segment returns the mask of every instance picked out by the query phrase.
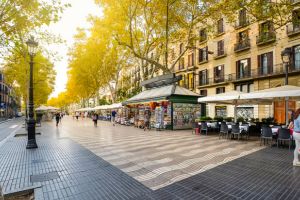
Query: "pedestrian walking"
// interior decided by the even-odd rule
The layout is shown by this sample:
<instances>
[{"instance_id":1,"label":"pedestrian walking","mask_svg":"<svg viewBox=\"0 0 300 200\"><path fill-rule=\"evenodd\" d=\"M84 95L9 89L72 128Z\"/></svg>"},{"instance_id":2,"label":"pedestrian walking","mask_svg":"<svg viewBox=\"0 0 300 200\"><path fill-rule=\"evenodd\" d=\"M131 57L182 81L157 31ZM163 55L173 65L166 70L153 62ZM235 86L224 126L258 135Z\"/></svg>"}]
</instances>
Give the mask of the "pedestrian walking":
<instances>
[{"instance_id":1,"label":"pedestrian walking","mask_svg":"<svg viewBox=\"0 0 300 200\"><path fill-rule=\"evenodd\" d=\"M150 130L150 122L151 114L150 110L145 110L144 117L144 123L145 121L144 126L144 131L146 131L146 129Z\"/></svg>"},{"instance_id":2,"label":"pedestrian walking","mask_svg":"<svg viewBox=\"0 0 300 200\"><path fill-rule=\"evenodd\" d=\"M80 115L79 112L76 112L75 117L76 115L76 120L78 121Z\"/></svg>"},{"instance_id":3,"label":"pedestrian walking","mask_svg":"<svg viewBox=\"0 0 300 200\"><path fill-rule=\"evenodd\" d=\"M98 115L99 114L94 113L92 117L92 119L94 123L94 127L97 127Z\"/></svg>"},{"instance_id":4,"label":"pedestrian walking","mask_svg":"<svg viewBox=\"0 0 300 200\"><path fill-rule=\"evenodd\" d=\"M113 110L111 114L111 121L113 124L114 127L115 125L115 120L116 114L117 114L115 110Z\"/></svg>"},{"instance_id":5,"label":"pedestrian walking","mask_svg":"<svg viewBox=\"0 0 300 200\"><path fill-rule=\"evenodd\" d=\"M295 141L296 146L295 144L294 156L293 165L296 166L300 166L299 158L300 148L300 108L295 112L294 119L294 126L293 137Z\"/></svg>"},{"instance_id":6,"label":"pedestrian walking","mask_svg":"<svg viewBox=\"0 0 300 200\"><path fill-rule=\"evenodd\" d=\"M56 113L55 117L56 121L56 125L57 127L60 121L60 113Z\"/></svg>"}]
</instances>

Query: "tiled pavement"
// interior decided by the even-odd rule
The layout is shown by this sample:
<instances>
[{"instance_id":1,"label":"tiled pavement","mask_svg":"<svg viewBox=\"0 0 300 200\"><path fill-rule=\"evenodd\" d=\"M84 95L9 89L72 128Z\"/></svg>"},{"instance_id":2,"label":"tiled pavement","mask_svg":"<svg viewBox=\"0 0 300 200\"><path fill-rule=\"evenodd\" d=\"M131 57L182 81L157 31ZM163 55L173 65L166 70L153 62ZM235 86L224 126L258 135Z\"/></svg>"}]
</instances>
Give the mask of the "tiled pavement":
<instances>
[{"instance_id":1,"label":"tiled pavement","mask_svg":"<svg viewBox=\"0 0 300 200\"><path fill-rule=\"evenodd\" d=\"M163 132L146 132L130 127L117 126L113 127L107 123L101 123L99 128L93 128L91 121L73 121L64 119L63 124L57 129L52 125L43 124L42 136L38 136L39 149L35 150L25 150L26 138L13 138L0 148L0 183L5 192L30 186L41 187L37 190L41 194L38 199L99 199L300 199L300 169L291 166L292 154L287 149L267 148L260 148L257 142L249 142L218 140L218 138L192 135L190 131ZM38 174L43 174L56 171L60 177L47 181L31 183L29 175Z\"/></svg>"}]
</instances>

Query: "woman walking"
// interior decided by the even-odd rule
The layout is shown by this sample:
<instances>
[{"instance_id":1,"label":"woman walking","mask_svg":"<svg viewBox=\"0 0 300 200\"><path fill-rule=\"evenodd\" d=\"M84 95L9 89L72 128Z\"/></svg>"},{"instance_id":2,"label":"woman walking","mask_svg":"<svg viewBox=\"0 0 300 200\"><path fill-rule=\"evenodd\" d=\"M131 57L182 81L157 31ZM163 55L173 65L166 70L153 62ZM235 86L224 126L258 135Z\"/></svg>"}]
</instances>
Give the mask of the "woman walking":
<instances>
[{"instance_id":1,"label":"woman walking","mask_svg":"<svg viewBox=\"0 0 300 200\"><path fill-rule=\"evenodd\" d=\"M300 109L297 109L296 113L295 111L294 122L294 126L293 137L295 141L296 146L294 152L294 158L293 165L296 166L300 166L299 158L300 144Z\"/></svg>"},{"instance_id":2,"label":"woman walking","mask_svg":"<svg viewBox=\"0 0 300 200\"><path fill-rule=\"evenodd\" d=\"M98 114L95 113L92 118L94 123L94 127L97 127Z\"/></svg>"}]
</instances>

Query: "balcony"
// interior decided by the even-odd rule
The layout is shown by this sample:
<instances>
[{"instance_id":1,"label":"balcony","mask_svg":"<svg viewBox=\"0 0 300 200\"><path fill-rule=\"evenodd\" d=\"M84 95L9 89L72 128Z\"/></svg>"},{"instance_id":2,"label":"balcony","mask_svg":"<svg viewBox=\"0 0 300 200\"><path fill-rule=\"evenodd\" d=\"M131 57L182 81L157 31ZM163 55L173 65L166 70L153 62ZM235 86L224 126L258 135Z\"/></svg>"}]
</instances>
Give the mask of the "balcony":
<instances>
[{"instance_id":1,"label":"balcony","mask_svg":"<svg viewBox=\"0 0 300 200\"><path fill-rule=\"evenodd\" d=\"M199 86L204 86L209 84L209 82L207 78L205 79L200 79L199 84Z\"/></svg>"},{"instance_id":2,"label":"balcony","mask_svg":"<svg viewBox=\"0 0 300 200\"><path fill-rule=\"evenodd\" d=\"M285 74L285 67L281 64L277 64L279 65L274 65L272 69L270 70L266 68L257 68L241 73L236 73L228 74L224 76L216 77L212 78L208 78L204 80L200 80L199 83L198 87L201 88L212 86L234 82L237 82L241 81L258 79L270 77L283 77ZM300 66L296 66L298 67L290 67L288 71L289 74L299 74L300 70Z\"/></svg>"},{"instance_id":3,"label":"balcony","mask_svg":"<svg viewBox=\"0 0 300 200\"><path fill-rule=\"evenodd\" d=\"M204 80L200 80L199 83L198 87L204 87L216 85L225 84L228 82L232 82L233 78L232 80L232 75L230 74L228 75L218 77L208 78Z\"/></svg>"},{"instance_id":4,"label":"balcony","mask_svg":"<svg viewBox=\"0 0 300 200\"><path fill-rule=\"evenodd\" d=\"M235 23L234 28L237 29L238 29L248 26L250 23L248 19L240 19Z\"/></svg>"},{"instance_id":5,"label":"balcony","mask_svg":"<svg viewBox=\"0 0 300 200\"><path fill-rule=\"evenodd\" d=\"M274 32L264 32L266 33L262 33L256 37L256 43L259 47L259 45L263 45L271 43L276 41L276 33Z\"/></svg>"},{"instance_id":6,"label":"balcony","mask_svg":"<svg viewBox=\"0 0 300 200\"><path fill-rule=\"evenodd\" d=\"M272 76L277 76L284 75L285 73L285 67L281 64L277 65L274 65L272 69L264 68L258 68L250 70L250 71L238 74L233 74L230 76L235 77L236 77L236 79L232 81L238 81L248 79L257 79ZM299 73L300 71L300 66L296 67L290 67L288 73Z\"/></svg>"},{"instance_id":7,"label":"balcony","mask_svg":"<svg viewBox=\"0 0 300 200\"><path fill-rule=\"evenodd\" d=\"M225 81L225 77L223 76L218 76L213 78L215 79L213 80L215 84L216 83L221 83Z\"/></svg>"},{"instance_id":8,"label":"balcony","mask_svg":"<svg viewBox=\"0 0 300 200\"><path fill-rule=\"evenodd\" d=\"M214 59L218 59L222 58L226 56L225 50L218 50L216 56L215 54Z\"/></svg>"},{"instance_id":9,"label":"balcony","mask_svg":"<svg viewBox=\"0 0 300 200\"><path fill-rule=\"evenodd\" d=\"M295 24L291 23L293 24L288 24L287 27L287 35L290 36L294 36L300 33L300 23Z\"/></svg>"},{"instance_id":10,"label":"balcony","mask_svg":"<svg viewBox=\"0 0 300 200\"><path fill-rule=\"evenodd\" d=\"M234 51L237 52L238 52L250 49L250 39L247 38L247 39L242 40L235 44L234 47Z\"/></svg>"},{"instance_id":11,"label":"balcony","mask_svg":"<svg viewBox=\"0 0 300 200\"><path fill-rule=\"evenodd\" d=\"M249 70L247 71L241 72L237 74L236 75L236 80L240 80L244 79L251 78L251 73L252 75L251 70Z\"/></svg>"}]
</instances>

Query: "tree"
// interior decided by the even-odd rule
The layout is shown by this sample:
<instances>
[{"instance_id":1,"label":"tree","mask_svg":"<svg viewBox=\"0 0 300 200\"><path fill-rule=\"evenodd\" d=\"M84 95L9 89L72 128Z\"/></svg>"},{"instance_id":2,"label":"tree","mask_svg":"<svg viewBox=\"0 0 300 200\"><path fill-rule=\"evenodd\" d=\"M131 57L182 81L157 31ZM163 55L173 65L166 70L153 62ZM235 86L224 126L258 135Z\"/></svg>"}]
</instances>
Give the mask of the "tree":
<instances>
[{"instance_id":1,"label":"tree","mask_svg":"<svg viewBox=\"0 0 300 200\"><path fill-rule=\"evenodd\" d=\"M28 96L29 67L29 56L23 57L27 53L23 53L23 55L19 54L19 52L13 51L11 55L4 60L5 64L4 65L4 72L6 80L9 85L14 87L18 95L22 97L24 102L27 102ZM55 76L56 74L54 70L53 65L50 61L39 52L38 52L34 59L34 69L33 73L34 77L34 99L35 105L38 105L46 103L48 99L48 96L52 93L54 86ZM26 50L23 51L27 52Z\"/></svg>"},{"instance_id":2,"label":"tree","mask_svg":"<svg viewBox=\"0 0 300 200\"><path fill-rule=\"evenodd\" d=\"M114 31L115 38L121 46L128 48L135 57L141 60L139 65L142 69L142 78L144 77L145 69L150 64L155 66L150 74L159 69L165 73L174 72L175 66L187 51L195 48L195 42L199 40L197 33L198 26L203 27L212 32L217 20L223 17L227 18L229 22L235 22L238 10L242 8L246 8L251 18L251 22L255 22L265 20L272 20L279 29L291 21L291 16L293 7L290 0L268 1L270 0L179 0L95 0L99 4L104 8L104 16L101 18L112 21L110 25ZM172 47L180 44L182 43L183 50L176 55L174 59L170 59L169 52L173 51Z\"/></svg>"},{"instance_id":3,"label":"tree","mask_svg":"<svg viewBox=\"0 0 300 200\"><path fill-rule=\"evenodd\" d=\"M47 1L37 0L1 0L0 3L0 53L4 56L12 49L19 45L23 41L20 41L20 35L23 36L27 34L33 30L38 28L44 25L48 26L51 22L55 22L59 20L59 17L65 8L69 6L68 4L62 4L60 0Z\"/></svg>"}]
</instances>

